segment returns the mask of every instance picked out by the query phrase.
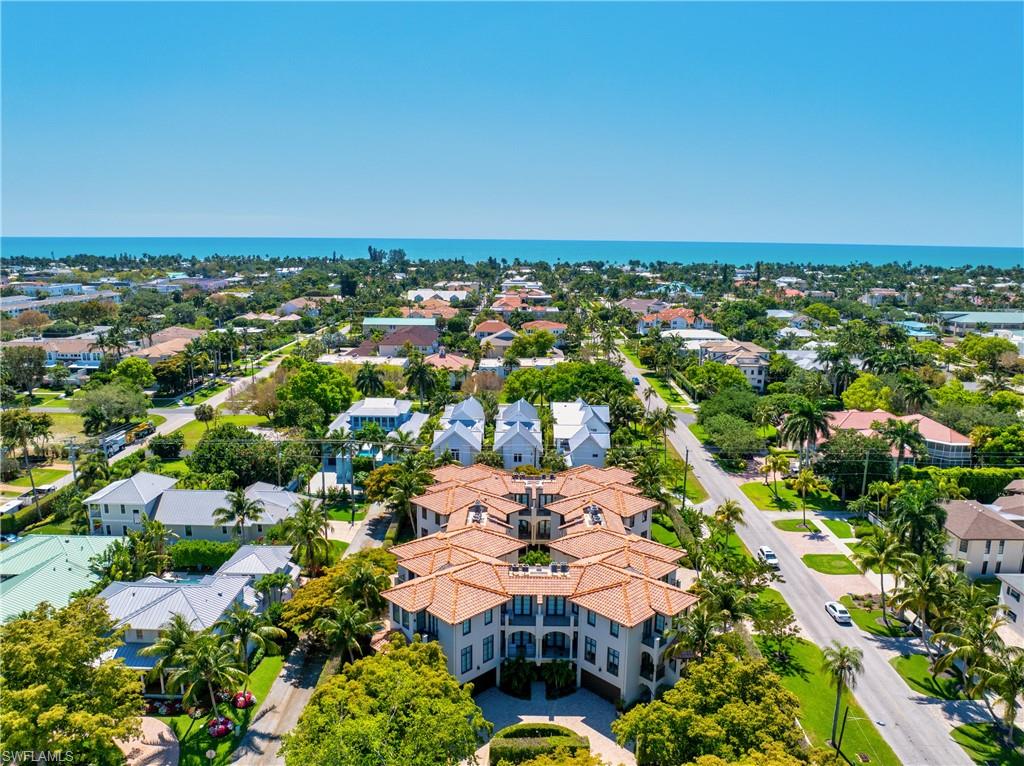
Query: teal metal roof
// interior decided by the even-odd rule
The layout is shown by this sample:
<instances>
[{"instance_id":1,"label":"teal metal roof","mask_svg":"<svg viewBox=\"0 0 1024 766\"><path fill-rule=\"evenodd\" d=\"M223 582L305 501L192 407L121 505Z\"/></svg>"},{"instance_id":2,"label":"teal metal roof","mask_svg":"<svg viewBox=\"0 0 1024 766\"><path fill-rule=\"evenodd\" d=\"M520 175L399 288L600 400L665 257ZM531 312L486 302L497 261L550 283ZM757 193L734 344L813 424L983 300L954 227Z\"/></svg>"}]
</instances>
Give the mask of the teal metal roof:
<instances>
[{"instance_id":1,"label":"teal metal roof","mask_svg":"<svg viewBox=\"0 0 1024 766\"><path fill-rule=\"evenodd\" d=\"M0 552L0 605L0 622L5 621L24 611L31 610L44 601L58 607L66 606L72 594L93 585L97 578L89 569L89 560L107 549L112 543L123 538L111 536L91 536L27 535Z\"/></svg>"}]
</instances>

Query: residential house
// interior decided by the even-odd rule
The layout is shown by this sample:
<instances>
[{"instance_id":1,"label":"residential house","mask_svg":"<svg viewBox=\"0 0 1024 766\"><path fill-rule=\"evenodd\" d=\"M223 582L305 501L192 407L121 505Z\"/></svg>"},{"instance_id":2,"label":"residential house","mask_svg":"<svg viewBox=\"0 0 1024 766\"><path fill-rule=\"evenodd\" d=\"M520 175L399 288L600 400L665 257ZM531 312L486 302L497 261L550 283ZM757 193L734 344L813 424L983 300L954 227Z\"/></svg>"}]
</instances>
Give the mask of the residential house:
<instances>
[{"instance_id":1,"label":"residential house","mask_svg":"<svg viewBox=\"0 0 1024 766\"><path fill-rule=\"evenodd\" d=\"M514 403L500 406L495 428L494 441L494 450L502 456L504 465L508 470L524 465L538 466L543 452L543 436L539 416L535 407L523 398Z\"/></svg>"},{"instance_id":2,"label":"residential house","mask_svg":"<svg viewBox=\"0 0 1024 766\"><path fill-rule=\"evenodd\" d=\"M66 606L74 593L91 588L100 578L90 567L91 559L104 553L109 547L123 538L82 535L54 535L30 534L16 540L0 551L0 622L5 622L23 612L31 611L44 601L58 608Z\"/></svg>"},{"instance_id":3,"label":"residential house","mask_svg":"<svg viewBox=\"0 0 1024 766\"><path fill-rule=\"evenodd\" d=\"M1022 605L1022 593L1024 593L1024 574L1018 573L1001 572L996 577L1000 584L999 603L1001 614L1007 621L1010 627L1020 635L1024 637L1024 605Z\"/></svg>"},{"instance_id":4,"label":"residential house","mask_svg":"<svg viewBox=\"0 0 1024 766\"><path fill-rule=\"evenodd\" d=\"M468 295L469 290L451 290L432 288L421 288L407 291L406 295L406 299L411 302L420 303L433 300L443 301L448 304L453 300L464 301Z\"/></svg>"},{"instance_id":5,"label":"residential house","mask_svg":"<svg viewBox=\"0 0 1024 766\"><path fill-rule=\"evenodd\" d=\"M482 341L493 334L505 331L513 331L511 327L506 323L499 320L491 319L480 322L474 329L473 334L477 341Z\"/></svg>"},{"instance_id":6,"label":"residential house","mask_svg":"<svg viewBox=\"0 0 1024 766\"><path fill-rule=\"evenodd\" d=\"M435 430L431 449L438 458L447 451L455 461L465 466L473 465L482 448L485 425L485 415L481 403L474 397L470 397L460 402L446 407L439 422L439 429Z\"/></svg>"},{"instance_id":7,"label":"residential house","mask_svg":"<svg viewBox=\"0 0 1024 766\"><path fill-rule=\"evenodd\" d=\"M424 326L412 326L408 327L402 327L390 333L377 344L378 354L382 356L393 357L404 355L407 345L426 355L431 355L438 351L439 345L439 333L434 327Z\"/></svg>"},{"instance_id":8,"label":"residential house","mask_svg":"<svg viewBox=\"0 0 1024 766\"><path fill-rule=\"evenodd\" d=\"M51 283L36 281L27 281L10 283L10 287L14 288L20 294L34 297L42 294L52 297L70 295L81 295L92 290L84 288L81 283Z\"/></svg>"},{"instance_id":9,"label":"residential house","mask_svg":"<svg viewBox=\"0 0 1024 766\"><path fill-rule=\"evenodd\" d=\"M196 539L226 541L238 536L237 528L229 524L218 523L215 519L217 510L230 507L229 492L222 490L167 489L162 493L154 514L154 519L163 523L179 540ZM245 489L245 496L260 505L262 513L259 518L246 522L241 529L242 541L258 539L264 535L268 529L294 515L302 498L296 494L263 482L258 482Z\"/></svg>"},{"instance_id":10,"label":"residential house","mask_svg":"<svg viewBox=\"0 0 1024 766\"><path fill-rule=\"evenodd\" d=\"M568 467L584 465L603 467L606 454L610 446L610 420L609 407L605 405L591 405L580 398L573 402L552 402L551 407L554 420L553 437L555 448L565 459Z\"/></svg>"},{"instance_id":11,"label":"residential house","mask_svg":"<svg viewBox=\"0 0 1024 766\"><path fill-rule=\"evenodd\" d=\"M521 330L525 332L531 332L546 331L551 333L555 338L555 345L561 347L564 335L567 329L567 325L563 323L546 320L534 320L525 323L521 326Z\"/></svg>"},{"instance_id":12,"label":"residential house","mask_svg":"<svg viewBox=\"0 0 1024 766\"><path fill-rule=\"evenodd\" d=\"M183 338L187 340L193 340L201 337L205 334L204 331L181 326L171 326L160 330L154 333L150 339L150 345L154 345Z\"/></svg>"},{"instance_id":13,"label":"residential house","mask_svg":"<svg viewBox=\"0 0 1024 766\"><path fill-rule=\"evenodd\" d=\"M750 342L718 341L701 344L699 357L701 365L706 361L713 361L735 367L742 372L752 387L757 391L763 393L766 389L770 356L770 351Z\"/></svg>"},{"instance_id":14,"label":"residential house","mask_svg":"<svg viewBox=\"0 0 1024 766\"><path fill-rule=\"evenodd\" d=\"M424 363L439 370L446 370L449 374L449 386L456 389L471 373L475 364L473 359L446 352L445 348L441 347L437 353L424 358Z\"/></svg>"},{"instance_id":15,"label":"residential house","mask_svg":"<svg viewBox=\"0 0 1024 766\"><path fill-rule=\"evenodd\" d=\"M504 329L487 336L480 340L481 353L484 358L497 359L502 359L509 348L518 336L517 332L511 329Z\"/></svg>"},{"instance_id":16,"label":"residential house","mask_svg":"<svg viewBox=\"0 0 1024 766\"><path fill-rule=\"evenodd\" d=\"M363 333L367 338L375 331L380 331L386 334L394 332L402 328L417 327L436 328L436 320L432 318L414 317L365 317L362 322Z\"/></svg>"},{"instance_id":17,"label":"residential house","mask_svg":"<svg viewBox=\"0 0 1024 766\"><path fill-rule=\"evenodd\" d=\"M328 431L342 430L354 435L370 424L377 424L389 437L400 433L406 433L416 438L429 417L425 412L412 412L412 401L386 397L372 397L360 400L352 404L347 411L338 416L329 426ZM383 443L367 442L360 446L357 456L372 457L376 465L391 462L400 457L385 451ZM352 479L352 455L347 452L335 456L337 483L350 483Z\"/></svg>"},{"instance_id":18,"label":"residential house","mask_svg":"<svg viewBox=\"0 0 1024 766\"><path fill-rule=\"evenodd\" d=\"M301 567L291 559L291 545L259 545L247 544L240 546L230 558L218 568L215 574L219 576L233 576L252 577L254 584L267 575L281 573L288 574L293 584L298 582L301 572ZM288 588L282 593L277 595L278 600L287 600L292 589Z\"/></svg>"},{"instance_id":19,"label":"residential house","mask_svg":"<svg viewBox=\"0 0 1024 766\"><path fill-rule=\"evenodd\" d=\"M183 352L192 340L186 337L176 337L169 340L153 344L147 347L134 350L129 354L143 359L153 365L171 358Z\"/></svg>"},{"instance_id":20,"label":"residential house","mask_svg":"<svg viewBox=\"0 0 1024 766\"><path fill-rule=\"evenodd\" d=\"M653 298L626 298L616 302L618 306L625 308L634 314L645 315L656 314L668 308L668 304L664 300Z\"/></svg>"},{"instance_id":21,"label":"residential house","mask_svg":"<svg viewBox=\"0 0 1024 766\"><path fill-rule=\"evenodd\" d=\"M126 535L129 530L141 530L143 518L152 518L161 495L177 483L177 479L147 472L139 472L131 477L113 482L83 500L88 514L93 535Z\"/></svg>"},{"instance_id":22,"label":"residential house","mask_svg":"<svg viewBox=\"0 0 1024 766\"><path fill-rule=\"evenodd\" d=\"M945 330L956 335L962 335L976 331L981 327L986 327L990 330L1019 330L1024 329L1024 311L945 311L939 313Z\"/></svg>"},{"instance_id":23,"label":"residential house","mask_svg":"<svg viewBox=\"0 0 1024 766\"><path fill-rule=\"evenodd\" d=\"M298 297L285 302L277 307L276 313L281 316L296 314L303 316L318 317L320 312L320 302L325 299L317 298Z\"/></svg>"},{"instance_id":24,"label":"residential house","mask_svg":"<svg viewBox=\"0 0 1024 766\"><path fill-rule=\"evenodd\" d=\"M949 556L961 563L965 575L971 579L981 577L1024 572L1024 528L1004 518L998 513L972 500L954 500L944 503L947 516L945 524L947 535L946 550Z\"/></svg>"},{"instance_id":25,"label":"residential house","mask_svg":"<svg viewBox=\"0 0 1024 766\"><path fill-rule=\"evenodd\" d=\"M685 308L673 308L654 313L641 316L637 323L637 333L642 335L651 329L661 330L666 329L711 329L715 325L703 314L697 314L693 309Z\"/></svg>"},{"instance_id":26,"label":"residential house","mask_svg":"<svg viewBox=\"0 0 1024 766\"><path fill-rule=\"evenodd\" d=\"M49 316L55 307L67 304L79 303L91 301L120 303L120 294L109 290L101 290L87 293L56 296L38 299L27 296L0 296L0 312L16 317L25 311L38 311Z\"/></svg>"},{"instance_id":27,"label":"residential house","mask_svg":"<svg viewBox=\"0 0 1024 766\"><path fill-rule=\"evenodd\" d=\"M902 300L902 296L899 291L891 288L877 288L871 288L865 293L858 298L859 302L872 307L877 307L883 303L888 302L894 302Z\"/></svg>"},{"instance_id":28,"label":"residential house","mask_svg":"<svg viewBox=\"0 0 1024 766\"><path fill-rule=\"evenodd\" d=\"M893 420L916 423L919 431L924 438L929 462L940 467L967 466L971 465L971 442L969 438L926 416L919 414L897 416L880 409L872 411L846 410L828 413L830 435L839 430L854 430L866 436L877 435L872 423ZM908 449L902 457L902 462L912 462L916 459Z\"/></svg>"},{"instance_id":29,"label":"residential house","mask_svg":"<svg viewBox=\"0 0 1024 766\"><path fill-rule=\"evenodd\" d=\"M45 364L48 368L61 363L73 371L94 371L100 367L104 353L95 347L95 339L80 337L70 337L60 338L19 339L2 344L3 348L16 347L30 347L43 349L46 355Z\"/></svg>"},{"instance_id":30,"label":"residential house","mask_svg":"<svg viewBox=\"0 0 1024 766\"><path fill-rule=\"evenodd\" d=\"M653 698L659 686L677 681L681 670L678 660L665 657L672 638L667 629L675 618L687 612L699 599L680 587L693 581L696 574L679 568L680 551L631 534L612 531L603 525L601 511L586 514L592 522L549 542L553 563L547 566L517 565L515 540L492 516L493 496L463 515L466 524L458 529L441 531L390 549L399 558L397 583L383 595L390 604L390 625L411 640L416 635L440 642L452 673L460 683L473 682L476 690L500 683L501 664L506 659L523 658L535 664L567 659L575 665L576 683L611 700L633 701ZM497 486L506 480L514 491L536 489L506 473L481 479ZM542 482L572 483L572 476ZM482 467L455 469L467 475Z\"/></svg>"},{"instance_id":31,"label":"residential house","mask_svg":"<svg viewBox=\"0 0 1024 766\"><path fill-rule=\"evenodd\" d=\"M460 309L450 306L447 302L436 300L427 300L410 307L407 306L400 309L403 317L444 319L448 320L458 315Z\"/></svg>"}]
</instances>

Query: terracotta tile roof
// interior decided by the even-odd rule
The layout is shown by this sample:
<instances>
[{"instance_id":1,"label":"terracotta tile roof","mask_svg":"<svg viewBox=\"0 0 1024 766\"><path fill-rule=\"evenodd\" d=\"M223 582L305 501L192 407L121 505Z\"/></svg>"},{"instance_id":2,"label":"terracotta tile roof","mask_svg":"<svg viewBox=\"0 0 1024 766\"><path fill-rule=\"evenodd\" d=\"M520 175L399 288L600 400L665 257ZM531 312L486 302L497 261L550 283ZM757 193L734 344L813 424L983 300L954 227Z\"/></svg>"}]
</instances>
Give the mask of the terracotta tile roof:
<instances>
[{"instance_id":1,"label":"terracotta tile roof","mask_svg":"<svg viewBox=\"0 0 1024 766\"><path fill-rule=\"evenodd\" d=\"M524 510L526 506L503 497L482 492L463 485L458 485L437 491L431 491L412 499L412 503L419 508L425 508L430 511L446 516L479 503L485 507L489 514L495 514L500 520L504 520L509 513Z\"/></svg>"},{"instance_id":2,"label":"terracotta tile roof","mask_svg":"<svg viewBox=\"0 0 1024 766\"><path fill-rule=\"evenodd\" d=\"M432 367L454 371L461 371L467 369L472 369L474 365L473 359L468 358L449 353L442 354L436 353L424 358L424 362Z\"/></svg>"},{"instance_id":3,"label":"terracotta tile roof","mask_svg":"<svg viewBox=\"0 0 1024 766\"><path fill-rule=\"evenodd\" d=\"M432 474L437 482L441 483L449 481L456 481L464 484L496 474L502 474L506 472L481 464L476 464L471 466L448 465L433 469Z\"/></svg>"},{"instance_id":4,"label":"terracotta tile roof","mask_svg":"<svg viewBox=\"0 0 1024 766\"><path fill-rule=\"evenodd\" d=\"M880 409L871 411L849 410L828 413L830 429L834 431L842 429L855 430L865 435L872 435L876 433L872 426L874 422L885 422L889 420L899 420L905 422L916 422L919 430L926 440L948 444L968 445L971 443L969 438L930 418L920 414L899 416Z\"/></svg>"},{"instance_id":5,"label":"terracotta tile roof","mask_svg":"<svg viewBox=\"0 0 1024 766\"><path fill-rule=\"evenodd\" d=\"M658 502L639 494L634 494L611 488L606 488L598 491L568 498L548 504L547 508L553 512L561 515L567 520L582 514L584 508L595 505L606 511L620 517L627 518L644 511L650 511L659 506Z\"/></svg>"},{"instance_id":6,"label":"terracotta tile roof","mask_svg":"<svg viewBox=\"0 0 1024 766\"><path fill-rule=\"evenodd\" d=\"M493 319L478 323L474 329L475 334L485 333L491 335L506 330L512 329L508 324L502 321Z\"/></svg>"},{"instance_id":7,"label":"terracotta tile roof","mask_svg":"<svg viewBox=\"0 0 1024 766\"><path fill-rule=\"evenodd\" d=\"M679 550L636 535L618 534L599 528L570 534L551 541L549 547L575 559L586 559L618 550L629 549L648 557L675 564L684 553Z\"/></svg>"},{"instance_id":8,"label":"terracotta tile roof","mask_svg":"<svg viewBox=\"0 0 1024 766\"><path fill-rule=\"evenodd\" d=\"M562 323L545 320L532 320L534 321L525 322L521 327L522 330L533 331L547 330L551 331L567 329L567 325Z\"/></svg>"}]
</instances>

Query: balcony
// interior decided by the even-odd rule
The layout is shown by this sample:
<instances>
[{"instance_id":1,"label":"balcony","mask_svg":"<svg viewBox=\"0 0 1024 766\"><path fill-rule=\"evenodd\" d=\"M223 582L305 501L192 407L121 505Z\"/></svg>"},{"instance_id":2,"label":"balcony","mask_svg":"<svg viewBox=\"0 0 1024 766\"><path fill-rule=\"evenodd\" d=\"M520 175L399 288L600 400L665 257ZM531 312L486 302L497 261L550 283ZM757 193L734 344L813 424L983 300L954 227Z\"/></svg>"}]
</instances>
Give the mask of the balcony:
<instances>
[{"instance_id":1,"label":"balcony","mask_svg":"<svg viewBox=\"0 0 1024 766\"><path fill-rule=\"evenodd\" d=\"M542 652L542 659L569 659L572 655L571 649L569 647L559 646L544 646Z\"/></svg>"},{"instance_id":2,"label":"balcony","mask_svg":"<svg viewBox=\"0 0 1024 766\"><path fill-rule=\"evenodd\" d=\"M519 615L513 614L508 616L507 624L514 626L536 626L536 615L531 614L529 615Z\"/></svg>"},{"instance_id":3,"label":"balcony","mask_svg":"<svg viewBox=\"0 0 1024 766\"><path fill-rule=\"evenodd\" d=\"M667 644L664 634L654 633L642 636L642 644L648 648L663 650Z\"/></svg>"},{"instance_id":4,"label":"balcony","mask_svg":"<svg viewBox=\"0 0 1024 766\"><path fill-rule=\"evenodd\" d=\"M548 627L566 627L570 625L572 621L571 615L551 615L545 614L543 617L543 626Z\"/></svg>"},{"instance_id":5,"label":"balcony","mask_svg":"<svg viewBox=\"0 0 1024 766\"><path fill-rule=\"evenodd\" d=\"M536 656L536 644L509 644L508 647L507 658L524 658L531 659Z\"/></svg>"}]
</instances>

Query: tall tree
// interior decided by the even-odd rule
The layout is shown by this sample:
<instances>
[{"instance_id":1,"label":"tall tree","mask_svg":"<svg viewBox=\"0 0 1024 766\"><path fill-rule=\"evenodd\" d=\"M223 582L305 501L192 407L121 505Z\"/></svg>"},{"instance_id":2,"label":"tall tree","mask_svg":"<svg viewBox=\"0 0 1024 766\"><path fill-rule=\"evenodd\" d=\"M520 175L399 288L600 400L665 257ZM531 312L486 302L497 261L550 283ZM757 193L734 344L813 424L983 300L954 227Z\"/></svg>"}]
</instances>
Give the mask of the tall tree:
<instances>
[{"instance_id":1,"label":"tall tree","mask_svg":"<svg viewBox=\"0 0 1024 766\"><path fill-rule=\"evenodd\" d=\"M252 499L248 497L243 489L238 489L228 493L228 506L214 509L213 520L218 524L233 526L235 535L244 541L246 525L256 522L263 517L264 509L262 501Z\"/></svg>"},{"instance_id":2,"label":"tall tree","mask_svg":"<svg viewBox=\"0 0 1024 766\"><path fill-rule=\"evenodd\" d=\"M895 573L908 562L906 549L897 535L887 528L882 528L864 540L862 545L853 554L854 561L864 570L871 568L879 574L881 595L882 617L886 626L890 627L887 605L885 583L885 577L887 573Z\"/></svg>"},{"instance_id":3,"label":"tall tree","mask_svg":"<svg viewBox=\"0 0 1024 766\"><path fill-rule=\"evenodd\" d=\"M872 426L889 444L896 452L896 462L897 468L902 464L908 447L914 456L925 451L925 441L918 428L918 424L913 421L905 421L897 419L889 419L885 421L875 421Z\"/></svg>"},{"instance_id":4,"label":"tall tree","mask_svg":"<svg viewBox=\"0 0 1024 766\"><path fill-rule=\"evenodd\" d=\"M172 688L183 687L183 697L186 702L197 702L207 694L214 715L220 714L215 689L230 689L245 681L246 675L238 662L234 649L211 632L205 631L193 635L177 653L176 662L180 664L171 673L167 684Z\"/></svg>"},{"instance_id":5,"label":"tall tree","mask_svg":"<svg viewBox=\"0 0 1024 766\"><path fill-rule=\"evenodd\" d=\"M284 526L286 538L293 547L293 554L297 560L302 562L315 577L329 558L331 548L327 537L329 526L326 508L323 504L317 504L309 498L303 498L298 504L295 514L285 521Z\"/></svg>"},{"instance_id":6,"label":"tall tree","mask_svg":"<svg viewBox=\"0 0 1024 766\"><path fill-rule=\"evenodd\" d=\"M829 434L829 419L820 406L805 399L801 399L796 404L793 410L786 419L783 425L781 435L786 442L797 445L799 449L801 466L803 463L810 446L817 442L819 437L824 438Z\"/></svg>"},{"instance_id":7,"label":"tall tree","mask_svg":"<svg viewBox=\"0 0 1024 766\"><path fill-rule=\"evenodd\" d=\"M273 625L267 615L258 613L239 602L235 602L214 625L215 630L225 642L233 647L236 653L238 662L244 671L246 677L243 691L248 688L251 652L261 651L267 656L279 653L280 647L277 642L285 638L287 634L284 630Z\"/></svg>"},{"instance_id":8,"label":"tall tree","mask_svg":"<svg viewBox=\"0 0 1024 766\"><path fill-rule=\"evenodd\" d=\"M831 741L835 744L838 725L839 714L843 692L847 689L853 690L856 684L857 678L863 670L863 651L857 648L841 645L834 640L830 645L823 649L822 670L829 674L831 683L836 689L836 695L831 734Z\"/></svg>"}]
</instances>

